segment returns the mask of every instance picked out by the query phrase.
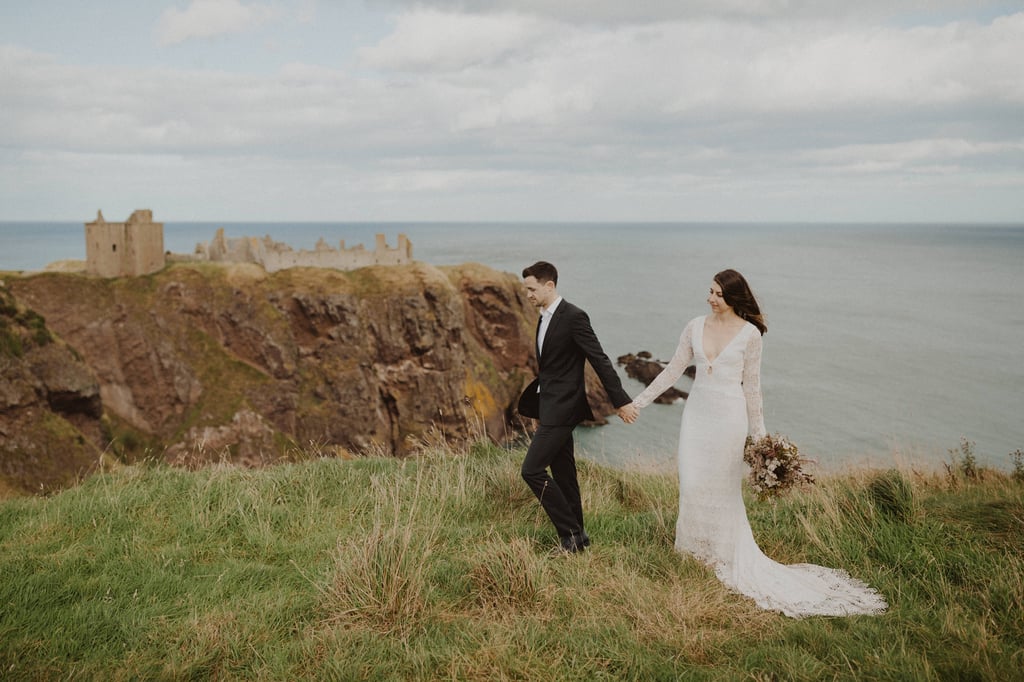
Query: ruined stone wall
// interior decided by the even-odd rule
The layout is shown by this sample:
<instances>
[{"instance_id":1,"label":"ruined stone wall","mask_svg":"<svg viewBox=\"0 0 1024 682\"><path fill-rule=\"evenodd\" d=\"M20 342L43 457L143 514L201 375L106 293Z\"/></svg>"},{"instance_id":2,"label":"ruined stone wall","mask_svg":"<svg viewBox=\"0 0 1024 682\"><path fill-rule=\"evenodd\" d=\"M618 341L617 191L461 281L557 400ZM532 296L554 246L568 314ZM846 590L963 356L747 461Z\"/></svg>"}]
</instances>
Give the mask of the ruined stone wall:
<instances>
[{"instance_id":1,"label":"ruined stone wall","mask_svg":"<svg viewBox=\"0 0 1024 682\"><path fill-rule=\"evenodd\" d=\"M85 224L86 248L86 271L104 277L136 276L152 273L164 268L165 262L163 223L153 223L151 210L136 210L126 222L106 222L100 210L95 221Z\"/></svg>"},{"instance_id":2,"label":"ruined stone wall","mask_svg":"<svg viewBox=\"0 0 1024 682\"><path fill-rule=\"evenodd\" d=\"M86 268L89 273L105 277L115 277L121 274L121 262L124 250L124 223L105 223L100 212L95 222L85 224L86 242Z\"/></svg>"},{"instance_id":3,"label":"ruined stone wall","mask_svg":"<svg viewBox=\"0 0 1024 682\"><path fill-rule=\"evenodd\" d=\"M127 275L140 275L153 273L163 268L165 264L165 256L163 232L163 223L153 223L152 218L152 212L148 210L138 210L132 214L125 226L126 260Z\"/></svg>"},{"instance_id":4,"label":"ruined stone wall","mask_svg":"<svg viewBox=\"0 0 1024 682\"><path fill-rule=\"evenodd\" d=\"M261 239L250 237L226 238L222 227L210 242L196 245L196 259L217 262L248 263L260 264L268 273L295 267L310 267L343 270L350 270L375 265L403 265L412 263L412 245L405 234L398 235L398 248L389 247L383 234L376 235L375 250L367 250L361 244L347 249L343 240L339 242L339 248L333 248L321 239L313 250L295 250L286 244L275 241L268 236Z\"/></svg>"}]
</instances>

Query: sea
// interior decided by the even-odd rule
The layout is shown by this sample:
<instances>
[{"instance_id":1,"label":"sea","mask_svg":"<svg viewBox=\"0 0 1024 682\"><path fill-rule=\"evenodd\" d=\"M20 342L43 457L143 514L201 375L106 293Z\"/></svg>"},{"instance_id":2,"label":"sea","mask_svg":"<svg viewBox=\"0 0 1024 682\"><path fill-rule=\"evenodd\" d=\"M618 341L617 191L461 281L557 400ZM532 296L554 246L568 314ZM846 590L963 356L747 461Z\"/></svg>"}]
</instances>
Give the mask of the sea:
<instances>
[{"instance_id":1,"label":"sea","mask_svg":"<svg viewBox=\"0 0 1024 682\"><path fill-rule=\"evenodd\" d=\"M586 310L609 358L647 350L657 359L670 360L687 320L707 312L706 296L714 273L734 267L747 277L768 320L761 368L766 429L787 436L826 473L856 468L898 466L940 471L967 447L981 465L1012 470L1014 452L1024 448L1024 224L510 223L280 223L167 222L164 247L175 253L191 253L223 227L228 237L268 235L297 249L312 249L321 236L330 244L373 246L376 233L383 233L393 247L400 232L410 237L415 260L441 265L476 262L516 274L536 260L549 260L559 268L559 293ZM646 407L636 425L626 425L613 417L607 426L577 429L577 456L624 469L665 472L674 471L679 425L686 402ZM0 271L36 271L55 261L85 258L83 222L0 222ZM619 368L626 388L633 396L644 388Z\"/></svg>"}]
</instances>

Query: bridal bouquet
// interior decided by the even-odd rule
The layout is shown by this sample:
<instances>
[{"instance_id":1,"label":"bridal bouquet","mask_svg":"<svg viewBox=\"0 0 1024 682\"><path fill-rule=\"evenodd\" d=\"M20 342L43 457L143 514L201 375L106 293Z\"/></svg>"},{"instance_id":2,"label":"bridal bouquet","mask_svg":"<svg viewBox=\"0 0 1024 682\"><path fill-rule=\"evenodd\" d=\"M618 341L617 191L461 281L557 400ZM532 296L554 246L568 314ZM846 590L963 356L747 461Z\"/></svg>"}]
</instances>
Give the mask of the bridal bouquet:
<instances>
[{"instance_id":1,"label":"bridal bouquet","mask_svg":"<svg viewBox=\"0 0 1024 682\"><path fill-rule=\"evenodd\" d=\"M761 500L777 497L796 486L814 483L814 478L804 467L814 461L801 456L796 445L780 434L768 435L754 440L748 436L744 450L744 461L750 466L749 481L753 490Z\"/></svg>"}]
</instances>

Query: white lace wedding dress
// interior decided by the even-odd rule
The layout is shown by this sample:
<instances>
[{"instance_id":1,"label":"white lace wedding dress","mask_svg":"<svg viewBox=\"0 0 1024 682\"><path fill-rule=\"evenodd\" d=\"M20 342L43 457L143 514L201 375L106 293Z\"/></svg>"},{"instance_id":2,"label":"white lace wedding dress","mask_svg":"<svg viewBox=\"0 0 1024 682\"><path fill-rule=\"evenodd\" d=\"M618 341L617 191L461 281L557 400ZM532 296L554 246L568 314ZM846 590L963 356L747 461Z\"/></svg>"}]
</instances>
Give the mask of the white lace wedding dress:
<instances>
[{"instance_id":1,"label":"white lace wedding dress","mask_svg":"<svg viewBox=\"0 0 1024 682\"><path fill-rule=\"evenodd\" d=\"M676 527L676 550L690 553L714 569L719 579L728 587L753 599L763 609L780 611L789 616L876 614L887 609L882 595L842 571L810 564L783 565L765 556L754 541L742 498L742 482L747 469L742 457L746 436L759 437L765 435L760 384L761 336L757 328L748 322L716 357L709 361L703 350L704 316L687 323L672 361L634 401L635 406L642 409L677 381L689 364L696 364L696 376L683 412L678 455L680 487L679 515Z\"/></svg>"}]
</instances>

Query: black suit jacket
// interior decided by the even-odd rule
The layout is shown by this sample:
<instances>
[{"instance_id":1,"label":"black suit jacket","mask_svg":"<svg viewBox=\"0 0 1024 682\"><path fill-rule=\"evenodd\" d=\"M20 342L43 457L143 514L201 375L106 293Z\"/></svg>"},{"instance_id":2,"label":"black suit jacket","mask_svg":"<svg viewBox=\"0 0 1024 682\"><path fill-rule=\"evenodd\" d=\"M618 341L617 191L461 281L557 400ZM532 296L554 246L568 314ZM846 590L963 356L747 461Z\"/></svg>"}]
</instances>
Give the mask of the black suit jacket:
<instances>
[{"instance_id":1,"label":"black suit jacket","mask_svg":"<svg viewBox=\"0 0 1024 682\"><path fill-rule=\"evenodd\" d=\"M556 309L549 324L540 356L538 376L524 391L519 401L518 409L522 415L540 420L541 425L550 426L575 425L582 421L593 420L594 416L587 400L584 376L584 362L589 360L612 403L617 408L629 403L631 399L622 388L621 381L594 332L586 312L563 299Z\"/></svg>"}]
</instances>

